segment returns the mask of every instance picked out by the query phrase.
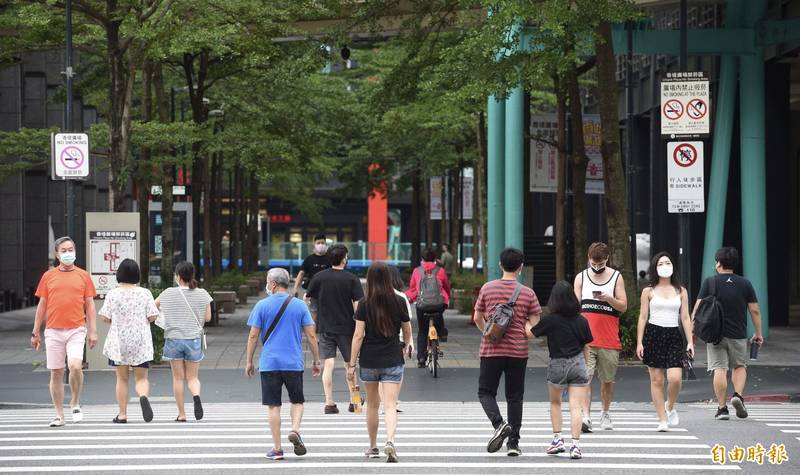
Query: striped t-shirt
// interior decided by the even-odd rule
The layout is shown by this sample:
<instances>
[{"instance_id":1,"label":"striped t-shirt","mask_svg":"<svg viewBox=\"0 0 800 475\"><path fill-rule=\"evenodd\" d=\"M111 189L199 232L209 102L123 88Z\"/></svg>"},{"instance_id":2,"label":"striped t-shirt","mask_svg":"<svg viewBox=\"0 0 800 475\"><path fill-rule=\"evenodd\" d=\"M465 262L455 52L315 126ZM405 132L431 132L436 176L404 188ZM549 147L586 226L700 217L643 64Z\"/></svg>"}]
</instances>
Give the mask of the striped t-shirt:
<instances>
[{"instance_id":1,"label":"striped t-shirt","mask_svg":"<svg viewBox=\"0 0 800 475\"><path fill-rule=\"evenodd\" d=\"M483 336L481 342L479 355L481 358L488 357L501 357L528 358L528 339L525 332L525 323L532 317L541 315L541 308L537 297L534 291L523 285L514 307L514 316L503 338L494 343ZM474 310L484 315L484 322L488 321L497 305L509 302L518 282L511 280L495 280L487 283L482 287Z\"/></svg>"},{"instance_id":2,"label":"striped t-shirt","mask_svg":"<svg viewBox=\"0 0 800 475\"><path fill-rule=\"evenodd\" d=\"M161 311L164 315L165 327L165 338L176 339L194 339L201 336L201 329L205 322L206 306L213 300L206 290L201 288L189 289L182 289L178 287L172 287L163 291L158 298Z\"/></svg>"}]
</instances>

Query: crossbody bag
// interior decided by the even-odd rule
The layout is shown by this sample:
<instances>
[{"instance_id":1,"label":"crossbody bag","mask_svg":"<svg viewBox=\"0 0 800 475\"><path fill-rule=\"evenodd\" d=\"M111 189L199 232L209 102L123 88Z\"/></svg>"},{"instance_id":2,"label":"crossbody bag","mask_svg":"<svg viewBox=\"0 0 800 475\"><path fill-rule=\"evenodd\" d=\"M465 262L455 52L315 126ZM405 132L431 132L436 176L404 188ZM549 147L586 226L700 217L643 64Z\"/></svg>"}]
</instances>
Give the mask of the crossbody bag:
<instances>
[{"instance_id":1,"label":"crossbody bag","mask_svg":"<svg viewBox=\"0 0 800 475\"><path fill-rule=\"evenodd\" d=\"M266 332L262 340L262 346L265 346L267 342L286 310L288 306L292 299L290 294L284 301L276 316L273 320Z\"/></svg>"},{"instance_id":2,"label":"crossbody bag","mask_svg":"<svg viewBox=\"0 0 800 475\"><path fill-rule=\"evenodd\" d=\"M183 298L188 307L192 313L201 331L201 341L203 350L207 350L207 343L206 334L203 326L195 311L193 309L189 303L188 300L180 288L178 290L180 294Z\"/></svg>"}]
</instances>

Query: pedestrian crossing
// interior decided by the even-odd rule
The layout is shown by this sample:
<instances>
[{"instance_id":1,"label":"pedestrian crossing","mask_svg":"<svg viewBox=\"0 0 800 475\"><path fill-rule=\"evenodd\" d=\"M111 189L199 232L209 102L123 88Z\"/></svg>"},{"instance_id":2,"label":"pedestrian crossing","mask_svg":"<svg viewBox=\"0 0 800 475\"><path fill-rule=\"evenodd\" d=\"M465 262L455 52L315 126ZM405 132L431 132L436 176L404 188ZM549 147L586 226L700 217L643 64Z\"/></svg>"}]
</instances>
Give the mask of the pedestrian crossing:
<instances>
[{"instance_id":1,"label":"pedestrian crossing","mask_svg":"<svg viewBox=\"0 0 800 475\"><path fill-rule=\"evenodd\" d=\"M368 444L364 414L324 415L321 403L307 403L301 431L309 453L304 457L293 456L286 438L290 429L288 404L284 406L282 431L286 461L269 461L264 456L272 444L264 407L258 404L206 403L204 421L179 424L174 421L175 405L154 403L155 420L149 424L143 423L136 404L129 406L129 424L111 424L117 406L83 406L84 420L79 424L71 424L67 414L67 427L48 429L47 424L53 416L51 408L0 410L0 473L99 472L230 472L243 473L259 470L289 472L366 473L483 473L499 470L520 470L577 473L601 470L651 472L668 470L674 472L740 470L739 466L712 464L710 446L685 428L674 428L665 434L656 432L653 411L628 409L621 405L612 409L614 430L584 434L581 439L583 460L570 460L567 454L548 456L544 452L552 437L548 403L526 403L520 444L523 456L507 457L504 450L494 454L486 453L486 444L493 431L478 402L402 402L396 439L400 464L387 464L382 460L367 460L363 454ZM382 424L377 442L381 448L385 439ZM568 428L569 417L565 412L563 421ZM564 432L568 444L570 438L567 428Z\"/></svg>"},{"instance_id":2,"label":"pedestrian crossing","mask_svg":"<svg viewBox=\"0 0 800 475\"><path fill-rule=\"evenodd\" d=\"M747 408L750 418L765 423L768 427L777 429L784 437L788 435L800 442L800 405L794 404L747 404Z\"/></svg>"}]
</instances>

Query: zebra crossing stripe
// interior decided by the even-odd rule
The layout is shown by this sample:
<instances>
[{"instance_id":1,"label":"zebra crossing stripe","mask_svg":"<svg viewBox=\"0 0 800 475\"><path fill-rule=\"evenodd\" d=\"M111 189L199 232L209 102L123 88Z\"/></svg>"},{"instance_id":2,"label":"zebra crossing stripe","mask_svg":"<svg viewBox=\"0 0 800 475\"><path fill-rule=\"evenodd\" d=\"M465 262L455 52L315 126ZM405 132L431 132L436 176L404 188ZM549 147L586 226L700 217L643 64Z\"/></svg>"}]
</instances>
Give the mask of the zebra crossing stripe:
<instances>
[{"instance_id":1,"label":"zebra crossing stripe","mask_svg":"<svg viewBox=\"0 0 800 475\"><path fill-rule=\"evenodd\" d=\"M46 445L18 445L0 446L0 451L25 450L73 450L78 449L82 450L127 449L150 449L154 448L173 449L181 448L185 449L200 448L265 448L265 443L230 443L221 442L217 443L148 443L126 444L68 444ZM633 442L624 444L626 448L692 449L699 449L710 450L710 445L699 443L644 443ZM409 442L403 443L403 447L434 447L453 448L453 442L424 441L417 443ZM314 442L313 447L354 447L363 448L365 444L361 442ZM582 439L580 447L611 448L619 449L620 443L587 442ZM485 449L486 442L465 442L461 441L457 444L461 447L477 447ZM548 447L550 442L534 443L520 442L520 447Z\"/></svg>"},{"instance_id":2,"label":"zebra crossing stripe","mask_svg":"<svg viewBox=\"0 0 800 475\"><path fill-rule=\"evenodd\" d=\"M274 470L283 471L291 468L304 469L376 469L380 466L381 471L417 469L507 469L512 466L516 469L543 469L547 468L563 470L572 469L584 470L591 469L626 469L675 470L679 471L696 470L741 470L741 466L735 465L670 464L614 463L570 463L565 461L557 463L540 463L522 462L511 465L507 463L431 462L402 462L398 464L377 464L373 462L320 462L300 463L293 467L286 463L278 463L186 464L157 464L135 465L116 464L112 465L50 466L14 467L0 467L0 473L32 472L103 471L123 471L220 470Z\"/></svg>"}]
</instances>

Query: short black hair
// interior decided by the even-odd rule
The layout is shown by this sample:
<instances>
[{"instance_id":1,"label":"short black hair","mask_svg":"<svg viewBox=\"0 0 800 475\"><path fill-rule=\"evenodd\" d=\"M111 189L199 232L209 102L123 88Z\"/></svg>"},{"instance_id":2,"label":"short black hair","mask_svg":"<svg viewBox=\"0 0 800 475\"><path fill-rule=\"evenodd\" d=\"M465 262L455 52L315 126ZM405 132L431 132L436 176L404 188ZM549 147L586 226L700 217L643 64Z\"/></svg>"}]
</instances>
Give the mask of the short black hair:
<instances>
[{"instance_id":1,"label":"short black hair","mask_svg":"<svg viewBox=\"0 0 800 475\"><path fill-rule=\"evenodd\" d=\"M562 280L555 283L551 291L547 306L550 313L560 315L564 317L572 317L577 316L580 312L580 303L575 295L574 288L566 281Z\"/></svg>"},{"instance_id":2,"label":"short black hair","mask_svg":"<svg viewBox=\"0 0 800 475\"><path fill-rule=\"evenodd\" d=\"M348 253L348 248L343 244L335 244L328 249L328 255L332 266L337 266L341 265Z\"/></svg>"},{"instance_id":3,"label":"short black hair","mask_svg":"<svg viewBox=\"0 0 800 475\"><path fill-rule=\"evenodd\" d=\"M120 263L116 272L116 279L118 283L134 284L138 284L140 280L140 270L138 265L133 259L126 258Z\"/></svg>"},{"instance_id":4,"label":"short black hair","mask_svg":"<svg viewBox=\"0 0 800 475\"><path fill-rule=\"evenodd\" d=\"M639 272L639 276L644 279L647 274L647 272L643 270Z\"/></svg>"},{"instance_id":5,"label":"short black hair","mask_svg":"<svg viewBox=\"0 0 800 475\"><path fill-rule=\"evenodd\" d=\"M316 242L316 241L321 240L326 240L326 236L323 232L319 232L317 233L316 233L313 240Z\"/></svg>"},{"instance_id":6,"label":"short black hair","mask_svg":"<svg viewBox=\"0 0 800 475\"><path fill-rule=\"evenodd\" d=\"M436 252L433 248L429 247L424 250L422 257L424 261L429 262L435 262L437 258Z\"/></svg>"},{"instance_id":7,"label":"short black hair","mask_svg":"<svg viewBox=\"0 0 800 475\"><path fill-rule=\"evenodd\" d=\"M723 247L718 250L715 255L715 260L720 263L721 267L727 270L735 270L739 263L739 255L738 250L734 247Z\"/></svg>"},{"instance_id":8,"label":"short black hair","mask_svg":"<svg viewBox=\"0 0 800 475\"><path fill-rule=\"evenodd\" d=\"M521 267L524 261L524 255L519 249L508 247L503 250L500 254L500 263L503 270L507 272L515 272Z\"/></svg>"}]
</instances>

